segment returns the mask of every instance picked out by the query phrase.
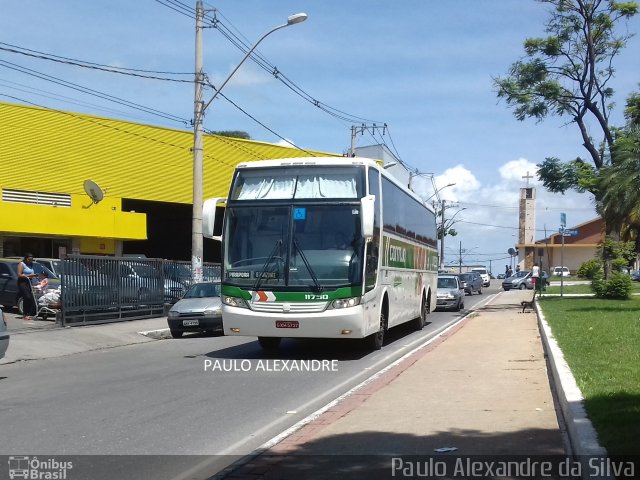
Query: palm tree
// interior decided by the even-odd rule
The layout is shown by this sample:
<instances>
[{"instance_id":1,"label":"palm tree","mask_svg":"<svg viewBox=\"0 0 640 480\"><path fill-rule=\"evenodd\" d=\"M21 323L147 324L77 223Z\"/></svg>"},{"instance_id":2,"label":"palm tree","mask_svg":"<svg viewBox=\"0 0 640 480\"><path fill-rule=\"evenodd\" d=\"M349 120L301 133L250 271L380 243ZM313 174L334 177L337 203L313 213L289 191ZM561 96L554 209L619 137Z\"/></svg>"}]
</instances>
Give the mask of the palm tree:
<instances>
[{"instance_id":1,"label":"palm tree","mask_svg":"<svg viewBox=\"0 0 640 480\"><path fill-rule=\"evenodd\" d=\"M616 141L614 146L615 164L604 168L600 173L600 188L602 193L600 205L602 212L608 220L614 224L621 234L621 239L628 241L634 240L636 244L636 251L640 253L640 126L631 122L631 126L626 129Z\"/></svg>"}]
</instances>

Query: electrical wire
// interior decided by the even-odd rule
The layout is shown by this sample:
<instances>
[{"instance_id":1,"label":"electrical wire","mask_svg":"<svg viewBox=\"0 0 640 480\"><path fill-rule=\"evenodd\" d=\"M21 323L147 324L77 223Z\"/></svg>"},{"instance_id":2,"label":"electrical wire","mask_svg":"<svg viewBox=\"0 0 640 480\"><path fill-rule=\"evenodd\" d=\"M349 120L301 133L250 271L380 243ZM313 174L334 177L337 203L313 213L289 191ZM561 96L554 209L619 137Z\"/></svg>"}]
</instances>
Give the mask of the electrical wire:
<instances>
[{"instance_id":1,"label":"electrical wire","mask_svg":"<svg viewBox=\"0 0 640 480\"><path fill-rule=\"evenodd\" d=\"M0 42L0 50L40 59L71 65L114 73L139 77L143 78L177 82L184 83L193 83L193 80L182 80L156 76L147 74L182 75L189 75L193 76L194 72L176 72L158 71L137 69L122 67L116 67L103 64L70 58L38 51L10 44L4 42Z\"/></svg>"},{"instance_id":2,"label":"electrical wire","mask_svg":"<svg viewBox=\"0 0 640 480\"><path fill-rule=\"evenodd\" d=\"M192 151L192 147L187 147L162 140L135 132L110 124L102 122L99 118L77 114L52 108L26 100L21 98L6 94L0 92L0 96L2 96L16 100L20 102L44 109L53 112L71 117L82 121L91 123L122 133L153 142L158 143L185 151ZM225 164L230 167L235 168L236 165L228 161L204 153L204 157L209 158L217 162Z\"/></svg>"},{"instance_id":3,"label":"electrical wire","mask_svg":"<svg viewBox=\"0 0 640 480\"><path fill-rule=\"evenodd\" d=\"M11 62L0 60L0 66L23 73L47 81L99 98L132 108L143 112L187 125L191 124L189 120L139 104L77 84L21 66Z\"/></svg>"}]
</instances>

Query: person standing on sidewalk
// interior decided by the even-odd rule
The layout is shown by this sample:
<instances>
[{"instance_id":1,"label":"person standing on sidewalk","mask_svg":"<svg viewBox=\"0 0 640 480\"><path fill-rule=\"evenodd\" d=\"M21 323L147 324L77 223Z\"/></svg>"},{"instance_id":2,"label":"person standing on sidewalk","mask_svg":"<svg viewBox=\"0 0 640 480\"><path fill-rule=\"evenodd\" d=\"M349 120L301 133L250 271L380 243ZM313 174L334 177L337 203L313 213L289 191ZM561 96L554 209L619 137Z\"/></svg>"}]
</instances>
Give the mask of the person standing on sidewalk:
<instances>
[{"instance_id":1,"label":"person standing on sidewalk","mask_svg":"<svg viewBox=\"0 0 640 480\"><path fill-rule=\"evenodd\" d=\"M32 290L31 279L36 276L33 266L33 255L30 253L26 253L22 261L18 264L17 268L18 280L18 295L23 298L23 316L24 320L32 320L34 315L36 314L36 305Z\"/></svg>"},{"instance_id":2,"label":"person standing on sidewalk","mask_svg":"<svg viewBox=\"0 0 640 480\"><path fill-rule=\"evenodd\" d=\"M533 288L535 291L538 280L540 273L540 269L537 263L534 263L533 267L532 268L532 280Z\"/></svg>"}]
</instances>

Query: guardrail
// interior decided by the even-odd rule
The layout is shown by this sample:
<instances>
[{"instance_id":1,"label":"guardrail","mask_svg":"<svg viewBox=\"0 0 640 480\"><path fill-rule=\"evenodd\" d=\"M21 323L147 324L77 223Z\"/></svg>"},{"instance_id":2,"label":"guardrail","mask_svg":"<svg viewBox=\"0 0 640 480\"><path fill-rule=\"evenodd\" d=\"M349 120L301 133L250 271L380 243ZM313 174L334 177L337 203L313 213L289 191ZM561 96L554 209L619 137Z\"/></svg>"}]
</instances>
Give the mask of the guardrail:
<instances>
[{"instance_id":1,"label":"guardrail","mask_svg":"<svg viewBox=\"0 0 640 480\"><path fill-rule=\"evenodd\" d=\"M166 310L166 306L176 302L192 283L190 262L132 257L113 257L82 255L71 255L63 260L61 268L61 325L71 325L103 323L164 316ZM203 267L205 281L220 281L220 265L207 263Z\"/></svg>"}]
</instances>

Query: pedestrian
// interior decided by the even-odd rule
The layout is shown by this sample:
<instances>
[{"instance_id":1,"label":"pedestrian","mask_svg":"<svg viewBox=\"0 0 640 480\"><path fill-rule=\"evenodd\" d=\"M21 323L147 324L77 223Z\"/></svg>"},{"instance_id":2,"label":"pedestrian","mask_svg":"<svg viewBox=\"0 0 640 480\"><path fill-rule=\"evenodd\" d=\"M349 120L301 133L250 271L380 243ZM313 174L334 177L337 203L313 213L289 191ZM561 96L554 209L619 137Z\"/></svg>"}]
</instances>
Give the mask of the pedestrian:
<instances>
[{"instance_id":1,"label":"pedestrian","mask_svg":"<svg viewBox=\"0 0 640 480\"><path fill-rule=\"evenodd\" d=\"M516 267L516 273L520 272L520 267L518 264Z\"/></svg>"},{"instance_id":2,"label":"pedestrian","mask_svg":"<svg viewBox=\"0 0 640 480\"><path fill-rule=\"evenodd\" d=\"M26 253L22 261L18 264L17 268L18 280L18 294L23 300L23 320L32 320L36 313L36 303L33 295L31 279L37 276L36 275L33 266L33 255L30 253Z\"/></svg>"},{"instance_id":3,"label":"pedestrian","mask_svg":"<svg viewBox=\"0 0 640 480\"><path fill-rule=\"evenodd\" d=\"M534 290L536 289L536 285L540 274L540 270L538 264L536 263L535 262L532 268L532 283Z\"/></svg>"},{"instance_id":4,"label":"pedestrian","mask_svg":"<svg viewBox=\"0 0 640 480\"><path fill-rule=\"evenodd\" d=\"M509 265L505 265L505 276L506 274L508 278L509 275L510 266Z\"/></svg>"}]
</instances>

